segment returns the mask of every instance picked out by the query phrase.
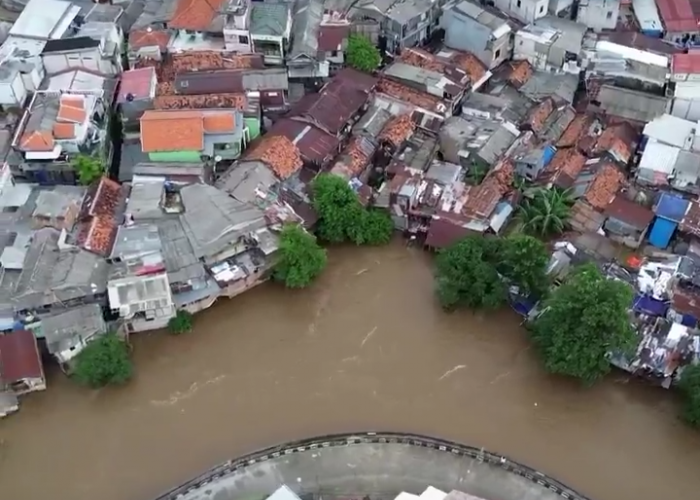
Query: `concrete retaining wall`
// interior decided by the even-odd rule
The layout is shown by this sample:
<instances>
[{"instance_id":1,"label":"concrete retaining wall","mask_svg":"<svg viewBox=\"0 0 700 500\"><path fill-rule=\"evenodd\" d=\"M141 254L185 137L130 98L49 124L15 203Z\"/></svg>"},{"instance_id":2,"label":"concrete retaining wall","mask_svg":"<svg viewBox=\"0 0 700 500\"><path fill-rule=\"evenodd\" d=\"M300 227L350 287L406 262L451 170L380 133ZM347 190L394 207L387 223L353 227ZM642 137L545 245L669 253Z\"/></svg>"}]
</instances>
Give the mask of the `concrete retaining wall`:
<instances>
[{"instance_id":1,"label":"concrete retaining wall","mask_svg":"<svg viewBox=\"0 0 700 500\"><path fill-rule=\"evenodd\" d=\"M282 484L287 484L301 495L352 498L392 499L400 490L419 494L429 485L448 491L454 489L477 495L489 500L555 500L562 498L573 500L589 499L544 474L497 454L452 442L425 436L386 432L363 433L329 435L292 442L258 451L226 462L175 488L160 496L155 500L236 500L265 497Z\"/></svg>"}]
</instances>

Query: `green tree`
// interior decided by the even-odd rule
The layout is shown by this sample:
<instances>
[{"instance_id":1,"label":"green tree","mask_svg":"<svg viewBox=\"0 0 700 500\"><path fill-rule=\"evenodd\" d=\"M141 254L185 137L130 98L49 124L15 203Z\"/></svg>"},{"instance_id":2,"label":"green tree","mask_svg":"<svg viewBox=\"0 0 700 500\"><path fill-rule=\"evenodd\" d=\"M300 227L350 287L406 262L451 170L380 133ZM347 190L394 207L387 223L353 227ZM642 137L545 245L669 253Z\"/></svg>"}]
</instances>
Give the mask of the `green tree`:
<instances>
[{"instance_id":1,"label":"green tree","mask_svg":"<svg viewBox=\"0 0 700 500\"><path fill-rule=\"evenodd\" d=\"M308 286L315 278L319 276L326 266L327 262L326 251L318 245L316 238L297 225L286 225L281 232L278 258L273 273L273 279L282 282L289 288L302 288Z\"/></svg>"},{"instance_id":2,"label":"green tree","mask_svg":"<svg viewBox=\"0 0 700 500\"><path fill-rule=\"evenodd\" d=\"M452 309L461 306L476 308L495 308L505 303L506 297L506 286L491 261L496 252L497 240L485 238L478 236L468 236L440 252L437 257L435 274L436 292L439 301L444 309Z\"/></svg>"},{"instance_id":3,"label":"green tree","mask_svg":"<svg viewBox=\"0 0 700 500\"><path fill-rule=\"evenodd\" d=\"M346 179L333 174L321 174L314 181L312 185L313 201L314 207L319 217L317 228L317 233L321 239L333 243L339 243L351 241L359 245L375 245L387 243L393 234L393 224L388 214L373 210L364 208Z\"/></svg>"},{"instance_id":4,"label":"green tree","mask_svg":"<svg viewBox=\"0 0 700 500\"><path fill-rule=\"evenodd\" d=\"M488 173L489 167L485 164L474 161L472 161L466 174L466 181L473 185L477 185L481 184Z\"/></svg>"},{"instance_id":5,"label":"green tree","mask_svg":"<svg viewBox=\"0 0 700 500\"><path fill-rule=\"evenodd\" d=\"M700 364L693 364L684 368L680 379L679 386L683 399L683 406L681 415L684 421L695 427L700 427Z\"/></svg>"},{"instance_id":6,"label":"green tree","mask_svg":"<svg viewBox=\"0 0 700 500\"><path fill-rule=\"evenodd\" d=\"M522 234L515 234L505 238L501 238L497 256L494 263L499 273L512 283L518 286L525 295L530 295L540 298L544 297L549 287L549 281L547 277L547 272L550 256L544 243L534 237Z\"/></svg>"},{"instance_id":7,"label":"green tree","mask_svg":"<svg viewBox=\"0 0 700 500\"><path fill-rule=\"evenodd\" d=\"M367 37L357 34L353 34L349 37L347 49L345 50L347 64L354 68L364 72L370 73L377 69L381 62L381 56L379 51L371 42Z\"/></svg>"},{"instance_id":8,"label":"green tree","mask_svg":"<svg viewBox=\"0 0 700 500\"><path fill-rule=\"evenodd\" d=\"M132 377L133 369L127 344L114 333L108 333L90 342L76 357L73 375L78 381L86 385L97 388L112 384L123 384Z\"/></svg>"},{"instance_id":9,"label":"green tree","mask_svg":"<svg viewBox=\"0 0 700 500\"><path fill-rule=\"evenodd\" d=\"M633 295L632 289L626 284L619 281L606 279L594 265L588 264L577 269L544 303L543 313L532 324L532 339L542 358L546 369L550 372L578 378L587 384L592 384L610 371L607 355L611 352L631 353L637 340L628 315Z\"/></svg>"},{"instance_id":10,"label":"green tree","mask_svg":"<svg viewBox=\"0 0 700 500\"><path fill-rule=\"evenodd\" d=\"M543 237L562 233L570 216L571 209L573 202L568 192L555 188L550 189L540 189L536 190L532 198L525 199L520 208L519 218L523 225L523 229L526 233Z\"/></svg>"},{"instance_id":11,"label":"green tree","mask_svg":"<svg viewBox=\"0 0 700 500\"><path fill-rule=\"evenodd\" d=\"M101 177L104 173L105 169L101 161L97 158L81 154L74 158L72 162L72 166L76 173L80 184L83 185L88 185Z\"/></svg>"},{"instance_id":12,"label":"green tree","mask_svg":"<svg viewBox=\"0 0 700 500\"><path fill-rule=\"evenodd\" d=\"M193 316L190 312L183 310L178 310L175 315L168 323L168 329L172 334L177 335L190 332L193 326Z\"/></svg>"}]
</instances>

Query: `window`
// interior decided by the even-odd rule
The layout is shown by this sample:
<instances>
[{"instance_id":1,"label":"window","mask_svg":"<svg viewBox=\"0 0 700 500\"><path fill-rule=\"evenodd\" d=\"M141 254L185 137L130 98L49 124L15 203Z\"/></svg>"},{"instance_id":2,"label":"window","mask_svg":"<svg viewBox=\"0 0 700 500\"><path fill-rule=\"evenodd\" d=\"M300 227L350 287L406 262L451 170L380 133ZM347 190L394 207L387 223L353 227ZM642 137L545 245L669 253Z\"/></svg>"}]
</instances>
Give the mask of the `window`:
<instances>
[{"instance_id":1,"label":"window","mask_svg":"<svg viewBox=\"0 0 700 500\"><path fill-rule=\"evenodd\" d=\"M521 0L517 0L517 7L520 8L521 6Z\"/></svg>"},{"instance_id":2,"label":"window","mask_svg":"<svg viewBox=\"0 0 700 500\"><path fill-rule=\"evenodd\" d=\"M612 11L608 11L606 15L607 20L608 19L611 19L613 14L613 12Z\"/></svg>"},{"instance_id":3,"label":"window","mask_svg":"<svg viewBox=\"0 0 700 500\"><path fill-rule=\"evenodd\" d=\"M501 53L500 49L497 49L494 54L494 59L498 59L500 57Z\"/></svg>"},{"instance_id":4,"label":"window","mask_svg":"<svg viewBox=\"0 0 700 500\"><path fill-rule=\"evenodd\" d=\"M240 45L241 44L249 44L249 41L248 36L243 35L239 35L238 37Z\"/></svg>"},{"instance_id":5,"label":"window","mask_svg":"<svg viewBox=\"0 0 700 500\"><path fill-rule=\"evenodd\" d=\"M230 149L230 144L226 143L215 143L214 146L214 150L219 151L227 150Z\"/></svg>"},{"instance_id":6,"label":"window","mask_svg":"<svg viewBox=\"0 0 700 500\"><path fill-rule=\"evenodd\" d=\"M542 13L544 12L544 6L540 6L539 12Z\"/></svg>"}]
</instances>

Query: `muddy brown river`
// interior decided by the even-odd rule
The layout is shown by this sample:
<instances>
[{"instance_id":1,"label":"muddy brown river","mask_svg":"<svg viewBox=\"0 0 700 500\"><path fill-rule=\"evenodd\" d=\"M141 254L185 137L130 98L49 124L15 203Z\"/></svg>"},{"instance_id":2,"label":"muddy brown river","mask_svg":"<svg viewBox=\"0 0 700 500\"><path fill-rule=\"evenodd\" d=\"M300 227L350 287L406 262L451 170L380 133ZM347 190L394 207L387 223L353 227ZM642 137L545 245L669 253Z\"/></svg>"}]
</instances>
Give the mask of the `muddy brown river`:
<instances>
[{"instance_id":1,"label":"muddy brown river","mask_svg":"<svg viewBox=\"0 0 700 500\"><path fill-rule=\"evenodd\" d=\"M661 498L696 498L700 489L700 437L677 421L674 395L616 374L590 390L543 373L515 316L508 311L482 316L468 313L444 314L433 301L430 258L421 251L397 244L379 249L333 249L328 270L312 290L290 291L269 284L229 301L224 301L196 318L195 332L176 338L160 332L133 337L138 374L128 386L93 392L74 385L55 370L49 370L49 390L24 399L20 413L0 422L0 497L9 500L146 500L230 457L285 440L333 432L364 430L405 430L442 437L500 452L552 475L595 500L641 500Z\"/></svg>"}]
</instances>

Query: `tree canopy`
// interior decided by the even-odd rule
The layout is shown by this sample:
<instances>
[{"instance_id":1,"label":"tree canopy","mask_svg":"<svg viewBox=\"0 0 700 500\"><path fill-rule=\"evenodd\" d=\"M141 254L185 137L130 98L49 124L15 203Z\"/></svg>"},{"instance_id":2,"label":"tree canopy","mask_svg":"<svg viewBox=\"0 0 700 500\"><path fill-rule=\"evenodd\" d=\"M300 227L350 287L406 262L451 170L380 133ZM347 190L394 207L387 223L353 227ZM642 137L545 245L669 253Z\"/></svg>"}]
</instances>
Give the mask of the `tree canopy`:
<instances>
[{"instance_id":1,"label":"tree canopy","mask_svg":"<svg viewBox=\"0 0 700 500\"><path fill-rule=\"evenodd\" d=\"M191 331L193 326L193 316L190 312L183 310L178 310L175 315L168 323L168 330L173 334L178 335L183 333L187 333Z\"/></svg>"},{"instance_id":2,"label":"tree canopy","mask_svg":"<svg viewBox=\"0 0 700 500\"><path fill-rule=\"evenodd\" d=\"M371 42L367 37L359 34L350 34L347 48L345 52L346 56L346 63L352 67L361 71L369 73L377 69L381 62L381 56L379 51Z\"/></svg>"},{"instance_id":3,"label":"tree canopy","mask_svg":"<svg viewBox=\"0 0 700 500\"><path fill-rule=\"evenodd\" d=\"M123 384L132 377L133 369L129 353L129 349L125 342L113 333L108 333L90 342L76 357L73 375L78 381L86 385L97 388L112 384Z\"/></svg>"},{"instance_id":4,"label":"tree canopy","mask_svg":"<svg viewBox=\"0 0 700 500\"><path fill-rule=\"evenodd\" d=\"M684 421L695 427L700 427L700 365L694 364L686 367L682 372L679 385L683 398L683 407L681 415Z\"/></svg>"},{"instance_id":5,"label":"tree canopy","mask_svg":"<svg viewBox=\"0 0 700 500\"><path fill-rule=\"evenodd\" d=\"M317 233L321 239L332 243L339 243L350 241L358 245L378 245L388 243L393 233L393 223L388 214L363 207L356 194L345 179L336 175L326 173L318 176L312 184L313 200L314 207L319 217Z\"/></svg>"},{"instance_id":6,"label":"tree canopy","mask_svg":"<svg viewBox=\"0 0 700 500\"><path fill-rule=\"evenodd\" d=\"M568 192L556 188L548 189L536 189L532 198L526 198L521 205L520 209L519 218L523 225L523 229L526 233L543 237L563 233L569 218L573 201Z\"/></svg>"},{"instance_id":7,"label":"tree canopy","mask_svg":"<svg viewBox=\"0 0 700 500\"><path fill-rule=\"evenodd\" d=\"M101 177L104 173L105 169L100 159L90 156L82 154L73 159L72 164L78 178L79 183L82 185L86 185L90 184Z\"/></svg>"},{"instance_id":8,"label":"tree canopy","mask_svg":"<svg viewBox=\"0 0 700 500\"><path fill-rule=\"evenodd\" d=\"M504 238L485 238L481 236L468 236L441 252L437 257L436 274L437 295L443 307L450 309L462 305L475 308L495 308L506 302L508 285L517 285L523 294L540 298L547 292L548 284L546 273L549 257L544 244L532 237L525 235L517 235Z\"/></svg>"},{"instance_id":9,"label":"tree canopy","mask_svg":"<svg viewBox=\"0 0 700 500\"><path fill-rule=\"evenodd\" d=\"M273 273L273 279L282 282L289 288L302 288L308 286L315 278L319 276L326 266L327 262L326 251L318 245L315 237L299 226L290 224L285 226L281 232L278 258Z\"/></svg>"},{"instance_id":10,"label":"tree canopy","mask_svg":"<svg viewBox=\"0 0 700 500\"><path fill-rule=\"evenodd\" d=\"M610 366L607 356L611 351L629 353L634 347L637 340L629 320L628 311L632 302L633 292L629 286L619 281L606 279L594 265L589 264L579 267L544 303L542 313L532 324L532 339L542 358L546 369L550 372L577 378L590 385L609 372Z\"/></svg>"}]
</instances>

